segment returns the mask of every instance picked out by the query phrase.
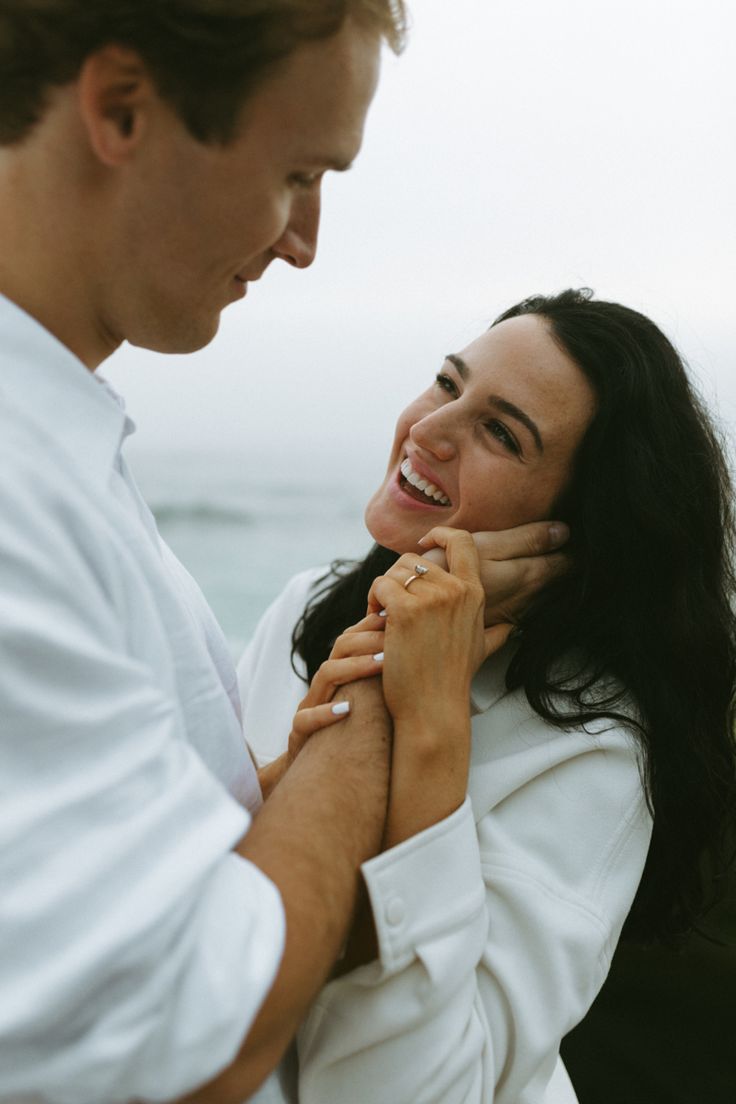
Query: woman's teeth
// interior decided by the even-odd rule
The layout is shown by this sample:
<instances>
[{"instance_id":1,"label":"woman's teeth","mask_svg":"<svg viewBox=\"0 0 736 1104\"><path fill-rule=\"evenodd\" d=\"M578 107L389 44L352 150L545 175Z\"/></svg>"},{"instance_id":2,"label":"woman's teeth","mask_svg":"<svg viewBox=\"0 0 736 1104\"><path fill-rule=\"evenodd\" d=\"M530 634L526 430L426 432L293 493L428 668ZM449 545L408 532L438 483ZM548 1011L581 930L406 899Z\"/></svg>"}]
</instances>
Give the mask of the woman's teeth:
<instances>
[{"instance_id":1,"label":"woman's teeth","mask_svg":"<svg viewBox=\"0 0 736 1104\"><path fill-rule=\"evenodd\" d=\"M401 474L413 487L420 491L427 497L435 501L442 506L446 506L450 505L450 501L444 493L433 484L416 473L412 467L408 458L405 458L400 467Z\"/></svg>"}]
</instances>

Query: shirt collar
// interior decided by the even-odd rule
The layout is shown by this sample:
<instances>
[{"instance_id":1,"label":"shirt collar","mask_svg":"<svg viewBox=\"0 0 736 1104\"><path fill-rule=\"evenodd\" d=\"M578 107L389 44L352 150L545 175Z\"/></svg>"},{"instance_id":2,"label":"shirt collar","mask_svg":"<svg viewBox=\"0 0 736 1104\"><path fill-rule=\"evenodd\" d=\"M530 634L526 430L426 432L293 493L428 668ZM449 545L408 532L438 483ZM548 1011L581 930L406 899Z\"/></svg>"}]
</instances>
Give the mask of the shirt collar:
<instances>
[{"instance_id":1,"label":"shirt collar","mask_svg":"<svg viewBox=\"0 0 736 1104\"><path fill-rule=\"evenodd\" d=\"M51 437L81 464L91 477L106 483L118 456L123 439L135 430L135 425L126 415L123 401L105 380L88 370L81 361L38 322L6 297L0 295L0 406L9 405L20 411L46 435Z\"/></svg>"},{"instance_id":2,"label":"shirt collar","mask_svg":"<svg viewBox=\"0 0 736 1104\"><path fill-rule=\"evenodd\" d=\"M472 717L485 712L494 705L507 693L506 676L508 667L516 647L515 643L507 643L501 650L489 657L479 669L473 679L471 685L470 703Z\"/></svg>"}]
</instances>

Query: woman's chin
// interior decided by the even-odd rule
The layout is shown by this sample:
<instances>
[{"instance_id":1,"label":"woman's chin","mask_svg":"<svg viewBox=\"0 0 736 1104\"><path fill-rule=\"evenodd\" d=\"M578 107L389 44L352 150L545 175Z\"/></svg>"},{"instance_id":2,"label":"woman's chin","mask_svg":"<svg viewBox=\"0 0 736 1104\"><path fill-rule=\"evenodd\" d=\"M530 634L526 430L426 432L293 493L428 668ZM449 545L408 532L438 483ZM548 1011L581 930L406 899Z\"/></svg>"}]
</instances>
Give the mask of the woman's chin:
<instances>
[{"instance_id":1,"label":"woman's chin","mask_svg":"<svg viewBox=\"0 0 736 1104\"><path fill-rule=\"evenodd\" d=\"M400 534L394 529L390 529L379 526L372 526L368 524L367 528L374 542L382 547L401 555L411 552L419 552L417 542L424 533Z\"/></svg>"},{"instance_id":2,"label":"woman's chin","mask_svg":"<svg viewBox=\"0 0 736 1104\"><path fill-rule=\"evenodd\" d=\"M413 524L406 524L406 519L396 515L397 511L388 507L379 490L368 503L364 516L365 525L373 540L379 545L401 555L407 553L419 553L418 540L433 528L428 524L418 524L415 518Z\"/></svg>"}]
</instances>

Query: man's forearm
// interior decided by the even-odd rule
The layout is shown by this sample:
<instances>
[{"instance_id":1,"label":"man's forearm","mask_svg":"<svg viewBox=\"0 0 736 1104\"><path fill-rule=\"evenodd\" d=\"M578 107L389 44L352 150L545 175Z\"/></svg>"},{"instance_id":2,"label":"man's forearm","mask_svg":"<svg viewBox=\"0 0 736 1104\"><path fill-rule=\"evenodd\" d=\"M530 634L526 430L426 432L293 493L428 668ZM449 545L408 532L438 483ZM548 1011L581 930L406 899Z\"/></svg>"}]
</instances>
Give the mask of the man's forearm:
<instances>
[{"instance_id":1,"label":"man's forearm","mask_svg":"<svg viewBox=\"0 0 736 1104\"><path fill-rule=\"evenodd\" d=\"M242 1104L278 1062L310 1004L326 978L347 937L353 914L359 882L359 865L380 850L387 807L391 730L378 679L351 684L340 696L352 701L351 717L312 736L264 806L236 851L259 867L279 888L286 915L286 946L279 972L234 1064L209 1085L186 1098L189 1104Z\"/></svg>"}]
</instances>

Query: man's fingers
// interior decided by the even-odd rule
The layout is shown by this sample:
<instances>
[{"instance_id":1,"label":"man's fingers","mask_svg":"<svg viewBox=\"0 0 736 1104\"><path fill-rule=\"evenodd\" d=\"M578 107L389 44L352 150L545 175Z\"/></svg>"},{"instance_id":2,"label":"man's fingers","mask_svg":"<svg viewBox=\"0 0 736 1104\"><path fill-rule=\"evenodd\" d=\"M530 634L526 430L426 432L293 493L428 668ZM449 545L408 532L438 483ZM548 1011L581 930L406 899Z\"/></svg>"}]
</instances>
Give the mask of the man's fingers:
<instances>
[{"instance_id":1,"label":"man's fingers","mask_svg":"<svg viewBox=\"0 0 736 1104\"><path fill-rule=\"evenodd\" d=\"M531 523L504 531L475 533L473 537L481 560L504 560L545 555L562 547L569 539L569 528L562 522L546 522Z\"/></svg>"}]
</instances>

